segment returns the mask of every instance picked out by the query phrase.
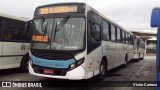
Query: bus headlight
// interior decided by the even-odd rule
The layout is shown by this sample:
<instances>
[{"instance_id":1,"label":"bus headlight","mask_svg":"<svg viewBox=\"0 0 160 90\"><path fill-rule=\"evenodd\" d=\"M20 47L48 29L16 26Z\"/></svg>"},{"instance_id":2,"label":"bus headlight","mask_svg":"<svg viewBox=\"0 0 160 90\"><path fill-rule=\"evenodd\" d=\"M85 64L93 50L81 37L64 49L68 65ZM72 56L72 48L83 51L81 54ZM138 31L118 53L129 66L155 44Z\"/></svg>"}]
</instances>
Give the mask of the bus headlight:
<instances>
[{"instance_id":1,"label":"bus headlight","mask_svg":"<svg viewBox=\"0 0 160 90\"><path fill-rule=\"evenodd\" d=\"M69 66L69 70L71 70L79 66L83 63L85 58L83 58L79 60Z\"/></svg>"}]
</instances>

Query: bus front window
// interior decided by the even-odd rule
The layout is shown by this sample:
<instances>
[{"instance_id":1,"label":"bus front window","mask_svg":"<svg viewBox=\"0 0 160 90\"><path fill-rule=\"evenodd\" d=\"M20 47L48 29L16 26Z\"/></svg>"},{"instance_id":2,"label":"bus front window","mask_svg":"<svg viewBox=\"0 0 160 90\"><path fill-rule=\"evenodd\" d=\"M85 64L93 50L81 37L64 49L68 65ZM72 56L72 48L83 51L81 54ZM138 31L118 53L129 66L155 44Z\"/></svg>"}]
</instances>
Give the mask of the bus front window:
<instances>
[{"instance_id":1,"label":"bus front window","mask_svg":"<svg viewBox=\"0 0 160 90\"><path fill-rule=\"evenodd\" d=\"M42 25L44 21L40 19L36 19L34 20L35 28L33 33L35 33L32 35L44 35L48 36L49 40L49 43L41 42L32 41L32 48L35 49L45 49L62 50L78 50L83 48L84 46L84 40L85 26L85 22L84 18L74 18L70 17L59 29L60 30L56 30L56 27L60 25L58 24L61 24L61 20L62 22L64 18L49 18L45 19L45 22L47 22L47 25L45 35L44 32L42 29Z\"/></svg>"}]
</instances>

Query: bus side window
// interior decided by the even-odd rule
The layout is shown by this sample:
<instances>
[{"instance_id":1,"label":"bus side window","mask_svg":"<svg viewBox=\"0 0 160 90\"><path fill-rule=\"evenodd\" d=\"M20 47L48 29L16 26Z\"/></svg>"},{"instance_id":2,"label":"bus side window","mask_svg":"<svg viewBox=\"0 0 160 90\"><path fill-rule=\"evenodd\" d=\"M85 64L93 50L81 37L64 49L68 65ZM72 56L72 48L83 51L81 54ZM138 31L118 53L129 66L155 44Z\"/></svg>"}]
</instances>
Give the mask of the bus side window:
<instances>
[{"instance_id":1,"label":"bus side window","mask_svg":"<svg viewBox=\"0 0 160 90\"><path fill-rule=\"evenodd\" d=\"M137 49L139 49L140 43L140 39L138 37L137 42Z\"/></svg>"},{"instance_id":2,"label":"bus side window","mask_svg":"<svg viewBox=\"0 0 160 90\"><path fill-rule=\"evenodd\" d=\"M128 40L128 33L126 31L126 43L128 44L129 43Z\"/></svg>"},{"instance_id":3,"label":"bus side window","mask_svg":"<svg viewBox=\"0 0 160 90\"><path fill-rule=\"evenodd\" d=\"M123 42L123 32L120 28L120 42Z\"/></svg>"},{"instance_id":4,"label":"bus side window","mask_svg":"<svg viewBox=\"0 0 160 90\"><path fill-rule=\"evenodd\" d=\"M4 40L11 41L25 41L23 42L28 41L31 39L29 38L25 38L30 36L26 35L28 36L24 35L25 29L25 22L21 21L14 20L8 19L6 19L5 26L4 36Z\"/></svg>"},{"instance_id":5,"label":"bus side window","mask_svg":"<svg viewBox=\"0 0 160 90\"><path fill-rule=\"evenodd\" d=\"M125 43L125 33L122 29L122 42Z\"/></svg>"},{"instance_id":6,"label":"bus side window","mask_svg":"<svg viewBox=\"0 0 160 90\"><path fill-rule=\"evenodd\" d=\"M91 21L88 21L87 24L87 38L89 42L91 38Z\"/></svg>"},{"instance_id":7,"label":"bus side window","mask_svg":"<svg viewBox=\"0 0 160 90\"><path fill-rule=\"evenodd\" d=\"M126 31L126 42L128 45L128 33Z\"/></svg>"},{"instance_id":8,"label":"bus side window","mask_svg":"<svg viewBox=\"0 0 160 90\"><path fill-rule=\"evenodd\" d=\"M124 40L123 42L126 43L126 32L124 31L123 30Z\"/></svg>"},{"instance_id":9,"label":"bus side window","mask_svg":"<svg viewBox=\"0 0 160 90\"><path fill-rule=\"evenodd\" d=\"M92 24L91 37L92 41L99 42L101 41L101 28L99 24L94 23Z\"/></svg>"},{"instance_id":10,"label":"bus side window","mask_svg":"<svg viewBox=\"0 0 160 90\"><path fill-rule=\"evenodd\" d=\"M109 40L109 23L105 21L103 21L103 40Z\"/></svg>"},{"instance_id":11,"label":"bus side window","mask_svg":"<svg viewBox=\"0 0 160 90\"><path fill-rule=\"evenodd\" d=\"M32 35L34 30L34 26L33 22L29 22L31 23L28 23L28 29L29 30L25 31L23 38L25 40L31 40Z\"/></svg>"},{"instance_id":12,"label":"bus side window","mask_svg":"<svg viewBox=\"0 0 160 90\"><path fill-rule=\"evenodd\" d=\"M134 36L132 34L131 38L131 42L133 43L130 44L134 45Z\"/></svg>"},{"instance_id":13,"label":"bus side window","mask_svg":"<svg viewBox=\"0 0 160 90\"><path fill-rule=\"evenodd\" d=\"M117 27L115 27L115 41L117 41Z\"/></svg>"},{"instance_id":14,"label":"bus side window","mask_svg":"<svg viewBox=\"0 0 160 90\"><path fill-rule=\"evenodd\" d=\"M121 40L121 32L119 28L117 28L117 41L120 42Z\"/></svg>"},{"instance_id":15,"label":"bus side window","mask_svg":"<svg viewBox=\"0 0 160 90\"><path fill-rule=\"evenodd\" d=\"M128 43L131 44L130 37L132 35L128 34Z\"/></svg>"},{"instance_id":16,"label":"bus side window","mask_svg":"<svg viewBox=\"0 0 160 90\"><path fill-rule=\"evenodd\" d=\"M116 30L114 25L111 25L111 40L113 41L117 40L116 39L115 33L116 35L115 31L116 33L115 29Z\"/></svg>"}]
</instances>

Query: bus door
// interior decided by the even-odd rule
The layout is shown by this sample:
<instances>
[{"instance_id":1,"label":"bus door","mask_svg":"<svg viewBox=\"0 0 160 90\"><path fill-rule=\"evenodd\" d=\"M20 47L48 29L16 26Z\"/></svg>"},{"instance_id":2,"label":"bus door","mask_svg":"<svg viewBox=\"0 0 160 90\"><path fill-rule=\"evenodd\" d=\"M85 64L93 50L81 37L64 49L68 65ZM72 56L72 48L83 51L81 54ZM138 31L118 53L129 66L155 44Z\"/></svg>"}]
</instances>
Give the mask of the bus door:
<instances>
[{"instance_id":1,"label":"bus door","mask_svg":"<svg viewBox=\"0 0 160 90\"><path fill-rule=\"evenodd\" d=\"M137 49L137 39L135 35L134 34L133 45L133 50L136 51Z\"/></svg>"},{"instance_id":2,"label":"bus door","mask_svg":"<svg viewBox=\"0 0 160 90\"><path fill-rule=\"evenodd\" d=\"M2 20L3 21L1 17L0 19L0 68L1 70L2 62L2 56L1 58L2 54L2 32L1 34L3 27L2 29L3 24Z\"/></svg>"},{"instance_id":3,"label":"bus door","mask_svg":"<svg viewBox=\"0 0 160 90\"><path fill-rule=\"evenodd\" d=\"M160 81L160 8L154 8L152 11L151 20L151 24L150 22L152 28L153 27L158 27L157 34L157 39L156 52L156 59L157 73L157 79L158 83L157 86L158 86L157 90L160 90L160 83L159 85Z\"/></svg>"},{"instance_id":4,"label":"bus door","mask_svg":"<svg viewBox=\"0 0 160 90\"><path fill-rule=\"evenodd\" d=\"M90 30L88 30L88 37L87 50L89 62L90 60L92 63L92 71L99 70L101 57L102 55L101 40L101 28L102 18L101 20L100 16L97 15L92 12L88 12L88 24L91 24L87 26L90 26Z\"/></svg>"},{"instance_id":5,"label":"bus door","mask_svg":"<svg viewBox=\"0 0 160 90\"><path fill-rule=\"evenodd\" d=\"M2 41L0 41L0 69L2 69L2 56L1 58L2 54Z\"/></svg>"},{"instance_id":6,"label":"bus door","mask_svg":"<svg viewBox=\"0 0 160 90\"><path fill-rule=\"evenodd\" d=\"M134 34L133 39L133 49L134 53L133 51L133 57L134 59L138 59L138 43L137 38Z\"/></svg>"},{"instance_id":7,"label":"bus door","mask_svg":"<svg viewBox=\"0 0 160 90\"><path fill-rule=\"evenodd\" d=\"M2 54L2 42L0 40L0 69L2 69L1 65L2 67L2 56L1 58Z\"/></svg>"}]
</instances>

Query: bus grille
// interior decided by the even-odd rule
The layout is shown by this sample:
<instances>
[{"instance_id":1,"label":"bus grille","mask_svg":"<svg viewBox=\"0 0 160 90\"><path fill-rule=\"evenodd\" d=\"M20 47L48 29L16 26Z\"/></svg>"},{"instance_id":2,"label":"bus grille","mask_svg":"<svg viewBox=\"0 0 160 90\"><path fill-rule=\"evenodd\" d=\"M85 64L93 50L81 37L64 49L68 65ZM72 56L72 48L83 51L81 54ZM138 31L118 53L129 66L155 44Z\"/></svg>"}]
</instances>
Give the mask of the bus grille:
<instances>
[{"instance_id":1,"label":"bus grille","mask_svg":"<svg viewBox=\"0 0 160 90\"><path fill-rule=\"evenodd\" d=\"M54 74L48 74L51 75L64 76L66 75L67 71L68 70L55 69L43 67L36 65L33 64L32 67L35 73L44 74L44 69L47 69L54 70Z\"/></svg>"},{"instance_id":2,"label":"bus grille","mask_svg":"<svg viewBox=\"0 0 160 90\"><path fill-rule=\"evenodd\" d=\"M74 58L70 55L68 54L59 54L51 52L43 52L45 51L41 52L43 51L37 52L33 51L35 52L32 52L32 53L35 57L44 59L53 60L66 60Z\"/></svg>"}]
</instances>

